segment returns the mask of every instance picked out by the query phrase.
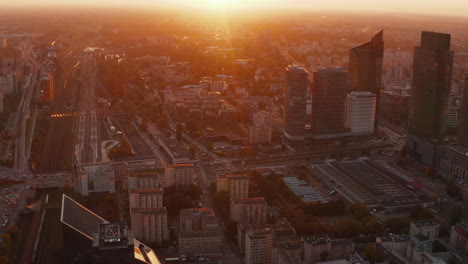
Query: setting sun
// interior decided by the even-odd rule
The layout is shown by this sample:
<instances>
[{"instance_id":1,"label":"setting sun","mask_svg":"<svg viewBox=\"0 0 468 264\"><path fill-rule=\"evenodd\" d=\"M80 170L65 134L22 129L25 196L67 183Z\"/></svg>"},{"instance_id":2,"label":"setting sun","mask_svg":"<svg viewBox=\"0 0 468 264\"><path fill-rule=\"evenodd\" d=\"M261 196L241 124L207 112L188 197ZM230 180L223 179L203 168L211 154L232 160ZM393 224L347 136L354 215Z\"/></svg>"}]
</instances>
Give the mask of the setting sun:
<instances>
[{"instance_id":1,"label":"setting sun","mask_svg":"<svg viewBox=\"0 0 468 264\"><path fill-rule=\"evenodd\" d=\"M215 8L222 7L239 7L240 3L240 1L238 0L205 0L205 5L207 5L209 7L217 7Z\"/></svg>"}]
</instances>

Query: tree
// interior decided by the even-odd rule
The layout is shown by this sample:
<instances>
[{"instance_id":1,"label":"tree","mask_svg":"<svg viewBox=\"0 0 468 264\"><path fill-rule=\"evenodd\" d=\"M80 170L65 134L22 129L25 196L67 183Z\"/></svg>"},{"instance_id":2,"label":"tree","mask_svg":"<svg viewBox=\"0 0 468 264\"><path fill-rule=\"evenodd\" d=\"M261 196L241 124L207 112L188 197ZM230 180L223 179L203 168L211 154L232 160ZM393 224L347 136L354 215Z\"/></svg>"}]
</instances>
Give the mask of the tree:
<instances>
[{"instance_id":1,"label":"tree","mask_svg":"<svg viewBox=\"0 0 468 264\"><path fill-rule=\"evenodd\" d=\"M422 205L418 205L411 211L410 215L412 219L417 220L428 219L432 219L434 218L432 212L428 209L424 208Z\"/></svg>"},{"instance_id":2,"label":"tree","mask_svg":"<svg viewBox=\"0 0 468 264\"><path fill-rule=\"evenodd\" d=\"M348 208L348 211L352 216L355 219L359 221L366 221L371 215L368 207L365 205L359 202L357 202L353 204Z\"/></svg>"},{"instance_id":3,"label":"tree","mask_svg":"<svg viewBox=\"0 0 468 264\"><path fill-rule=\"evenodd\" d=\"M410 224L410 219L408 218L394 217L390 217L392 218L387 218L384 222L384 226L389 232L397 234L404 234L408 233L408 228Z\"/></svg>"},{"instance_id":4,"label":"tree","mask_svg":"<svg viewBox=\"0 0 468 264\"><path fill-rule=\"evenodd\" d=\"M214 207L218 210L220 214L223 219L227 219L229 217L230 205L229 193L225 191L221 191L216 193L213 195L213 203Z\"/></svg>"},{"instance_id":5,"label":"tree","mask_svg":"<svg viewBox=\"0 0 468 264\"><path fill-rule=\"evenodd\" d=\"M459 199L463 198L461 188L452 180L451 180L447 183L446 187L446 191L447 195L448 195L453 198L458 199Z\"/></svg>"},{"instance_id":6,"label":"tree","mask_svg":"<svg viewBox=\"0 0 468 264\"><path fill-rule=\"evenodd\" d=\"M365 258L371 262L371 263L382 262L384 257L384 254L382 250L375 245L370 245L365 248L364 253Z\"/></svg>"}]
</instances>

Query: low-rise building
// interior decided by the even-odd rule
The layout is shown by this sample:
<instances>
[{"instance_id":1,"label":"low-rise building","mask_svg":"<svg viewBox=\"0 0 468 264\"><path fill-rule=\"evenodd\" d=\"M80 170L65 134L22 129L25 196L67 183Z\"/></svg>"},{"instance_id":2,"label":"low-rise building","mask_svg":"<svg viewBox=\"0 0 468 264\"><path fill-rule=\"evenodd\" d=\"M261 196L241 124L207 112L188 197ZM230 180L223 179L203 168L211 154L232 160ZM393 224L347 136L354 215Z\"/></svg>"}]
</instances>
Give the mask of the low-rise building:
<instances>
[{"instance_id":1,"label":"low-rise building","mask_svg":"<svg viewBox=\"0 0 468 264\"><path fill-rule=\"evenodd\" d=\"M311 264L319 262L321 259L321 255L327 255L327 259L330 260L344 259L351 255L354 251L354 244L352 240L346 239L331 239L326 235L318 235L314 236L307 236L303 238L304 242L304 264Z\"/></svg>"}]
</instances>

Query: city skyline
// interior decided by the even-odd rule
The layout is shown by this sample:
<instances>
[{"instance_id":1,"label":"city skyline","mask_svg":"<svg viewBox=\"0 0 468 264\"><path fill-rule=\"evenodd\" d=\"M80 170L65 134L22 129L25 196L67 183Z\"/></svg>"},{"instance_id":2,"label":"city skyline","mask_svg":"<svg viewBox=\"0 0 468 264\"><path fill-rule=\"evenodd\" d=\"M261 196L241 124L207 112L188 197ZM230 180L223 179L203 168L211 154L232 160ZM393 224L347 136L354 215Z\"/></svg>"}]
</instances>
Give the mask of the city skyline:
<instances>
[{"instance_id":1,"label":"city skyline","mask_svg":"<svg viewBox=\"0 0 468 264\"><path fill-rule=\"evenodd\" d=\"M285 1L285 0L213 0L160 0L156 1L146 0L138 0L134 1L124 0L72 0L68 1L52 0L41 1L40 6L37 1L29 0L19 0L14 2L0 1L0 6L9 6L18 7L61 6L122 7L149 7L153 6L158 7L164 6L171 7L183 6L188 7L206 9L263 9L267 8L272 9L296 9L314 11L363 12L366 13L409 13L429 15L445 15L467 17L468 6L468 2L461 0L450 0L442 2L416 0L410 2L401 0L391 1L387 1L356 0L343 2L339 0L334 0L323 2L300 0ZM404 9L400 8L405 5Z\"/></svg>"}]
</instances>

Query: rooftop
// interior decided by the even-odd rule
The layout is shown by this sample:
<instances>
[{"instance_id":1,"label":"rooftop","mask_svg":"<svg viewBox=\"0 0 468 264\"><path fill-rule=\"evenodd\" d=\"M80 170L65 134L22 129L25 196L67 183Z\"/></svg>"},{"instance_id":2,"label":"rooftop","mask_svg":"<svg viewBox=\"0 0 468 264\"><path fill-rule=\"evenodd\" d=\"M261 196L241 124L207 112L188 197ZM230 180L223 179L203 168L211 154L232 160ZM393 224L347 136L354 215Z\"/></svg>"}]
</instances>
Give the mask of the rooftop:
<instances>
[{"instance_id":1,"label":"rooftop","mask_svg":"<svg viewBox=\"0 0 468 264\"><path fill-rule=\"evenodd\" d=\"M438 226L440 225L433 219L425 219L423 220L413 221L412 223L417 226L420 227Z\"/></svg>"}]
</instances>

